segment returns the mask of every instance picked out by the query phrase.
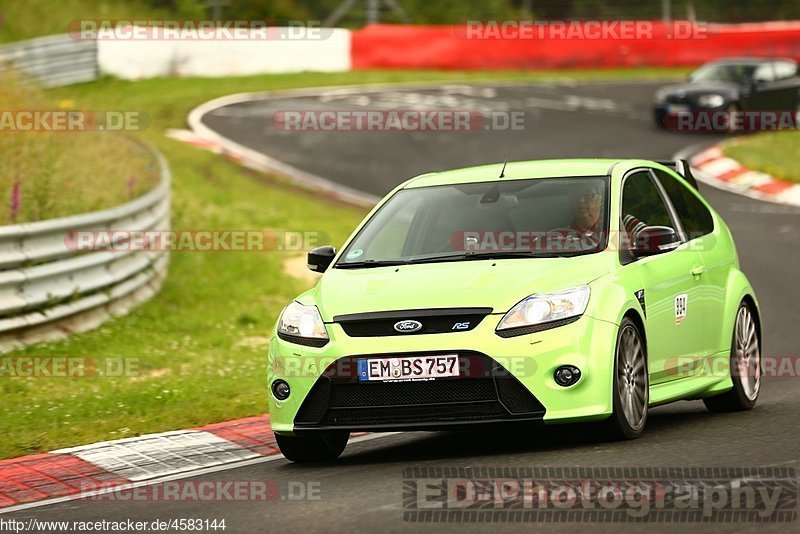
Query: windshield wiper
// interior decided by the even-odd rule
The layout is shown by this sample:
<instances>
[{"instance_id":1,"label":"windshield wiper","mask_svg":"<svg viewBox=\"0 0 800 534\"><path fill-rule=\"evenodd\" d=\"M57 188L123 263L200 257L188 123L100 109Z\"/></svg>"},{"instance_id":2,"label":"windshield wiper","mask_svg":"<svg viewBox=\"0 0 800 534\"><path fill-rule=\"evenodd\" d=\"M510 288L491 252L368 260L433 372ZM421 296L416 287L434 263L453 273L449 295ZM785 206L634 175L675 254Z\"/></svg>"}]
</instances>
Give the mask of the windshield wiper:
<instances>
[{"instance_id":1,"label":"windshield wiper","mask_svg":"<svg viewBox=\"0 0 800 534\"><path fill-rule=\"evenodd\" d=\"M481 259L497 259L520 258L544 258L567 257L569 255L552 252L541 252L521 250L519 251L496 251L468 252L463 255L464 260Z\"/></svg>"},{"instance_id":2,"label":"windshield wiper","mask_svg":"<svg viewBox=\"0 0 800 534\"><path fill-rule=\"evenodd\" d=\"M408 265L409 261L407 260L376 260L370 259L364 261L354 262L338 263L333 267L338 268L368 268L390 266Z\"/></svg>"},{"instance_id":3,"label":"windshield wiper","mask_svg":"<svg viewBox=\"0 0 800 534\"><path fill-rule=\"evenodd\" d=\"M348 269L381 267L456 261L490 259L527 258L544 258L567 257L570 255L551 252L519 251L484 251L482 252L472 252L451 254L436 256L413 258L402 260L369 260L354 262L339 263L334 266L336 268Z\"/></svg>"}]
</instances>

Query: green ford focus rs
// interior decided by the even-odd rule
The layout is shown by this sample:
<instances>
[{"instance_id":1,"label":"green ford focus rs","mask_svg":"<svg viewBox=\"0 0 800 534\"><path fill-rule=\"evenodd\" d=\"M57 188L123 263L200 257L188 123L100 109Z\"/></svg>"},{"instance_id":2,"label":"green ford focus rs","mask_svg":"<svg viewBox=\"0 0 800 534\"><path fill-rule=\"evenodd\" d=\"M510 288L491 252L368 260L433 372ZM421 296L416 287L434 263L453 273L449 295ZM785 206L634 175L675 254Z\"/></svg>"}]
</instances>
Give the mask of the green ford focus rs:
<instances>
[{"instance_id":1,"label":"green ford focus rs","mask_svg":"<svg viewBox=\"0 0 800 534\"><path fill-rule=\"evenodd\" d=\"M308 253L308 268L324 273L316 286L288 305L279 317L269 349L268 381L271 424L282 453L292 461L332 460L341 454L352 431L445 430L482 424L596 422L617 438L635 438L644 431L649 407L679 400L701 399L713 411L745 410L754 407L760 389L760 314L754 290L739 267L738 256L728 227L698 192L687 163L638 160L555 160L501 164L422 175L401 184L377 205L339 251L323 246Z\"/></svg>"}]
</instances>

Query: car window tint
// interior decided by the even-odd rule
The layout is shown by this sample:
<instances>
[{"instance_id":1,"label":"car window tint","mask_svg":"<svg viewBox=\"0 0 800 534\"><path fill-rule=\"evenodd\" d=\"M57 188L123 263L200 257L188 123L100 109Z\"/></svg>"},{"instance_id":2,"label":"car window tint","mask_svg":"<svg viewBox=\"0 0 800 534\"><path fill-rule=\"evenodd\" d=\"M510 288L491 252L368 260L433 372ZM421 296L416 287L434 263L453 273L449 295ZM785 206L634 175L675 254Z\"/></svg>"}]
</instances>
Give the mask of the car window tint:
<instances>
[{"instance_id":1,"label":"car window tint","mask_svg":"<svg viewBox=\"0 0 800 534\"><path fill-rule=\"evenodd\" d=\"M585 240L571 239L572 234L583 228L588 236L607 236L608 177L568 177L447 184L420 188L411 187L397 192L368 220L344 251L338 264L412 259L418 260L436 256L475 252L475 240L479 245L477 249L500 249L577 254L599 251L606 242L602 239ZM556 241L561 238L563 248L549 250L550 236Z\"/></svg>"},{"instance_id":2,"label":"car window tint","mask_svg":"<svg viewBox=\"0 0 800 534\"><path fill-rule=\"evenodd\" d=\"M776 78L780 80L787 79L794 77L797 73L797 65L792 62L785 61L775 63Z\"/></svg>"},{"instance_id":3,"label":"car window tint","mask_svg":"<svg viewBox=\"0 0 800 534\"><path fill-rule=\"evenodd\" d=\"M672 221L667 207L664 203L660 193L651 178L649 173L644 171L633 174L625 180L622 197L622 226L629 240L633 242L637 232L646 226L667 226L672 227Z\"/></svg>"},{"instance_id":4,"label":"car window tint","mask_svg":"<svg viewBox=\"0 0 800 534\"><path fill-rule=\"evenodd\" d=\"M713 218L710 212L688 187L681 183L671 175L661 170L655 170L658 179L665 189L687 235L688 239L693 239L711 233L714 228Z\"/></svg>"}]
</instances>

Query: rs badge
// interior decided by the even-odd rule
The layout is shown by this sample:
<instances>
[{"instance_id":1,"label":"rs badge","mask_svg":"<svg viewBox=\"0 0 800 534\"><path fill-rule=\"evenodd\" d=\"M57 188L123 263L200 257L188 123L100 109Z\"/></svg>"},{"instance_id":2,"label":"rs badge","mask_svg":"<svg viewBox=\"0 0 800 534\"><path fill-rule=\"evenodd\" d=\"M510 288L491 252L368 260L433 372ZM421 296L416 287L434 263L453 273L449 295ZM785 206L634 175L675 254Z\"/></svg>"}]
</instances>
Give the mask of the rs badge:
<instances>
[{"instance_id":1,"label":"rs badge","mask_svg":"<svg viewBox=\"0 0 800 534\"><path fill-rule=\"evenodd\" d=\"M687 307L688 297L686 294L682 294L675 297L675 321L676 325L681 324L686 316L687 312Z\"/></svg>"}]
</instances>

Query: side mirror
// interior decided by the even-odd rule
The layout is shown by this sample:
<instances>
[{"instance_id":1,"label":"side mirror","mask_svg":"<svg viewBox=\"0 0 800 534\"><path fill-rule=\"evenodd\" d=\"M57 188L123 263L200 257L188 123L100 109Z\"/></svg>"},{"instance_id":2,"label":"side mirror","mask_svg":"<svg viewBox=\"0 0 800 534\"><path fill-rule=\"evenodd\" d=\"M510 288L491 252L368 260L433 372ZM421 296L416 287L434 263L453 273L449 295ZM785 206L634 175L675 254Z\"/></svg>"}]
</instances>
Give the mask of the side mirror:
<instances>
[{"instance_id":1,"label":"side mirror","mask_svg":"<svg viewBox=\"0 0 800 534\"><path fill-rule=\"evenodd\" d=\"M329 245L318 247L308 252L307 261L307 267L312 271L322 273L326 271L335 257L336 251L334 247Z\"/></svg>"},{"instance_id":2,"label":"side mirror","mask_svg":"<svg viewBox=\"0 0 800 534\"><path fill-rule=\"evenodd\" d=\"M655 255L667 252L677 247L680 243L680 238L674 228L663 226L646 226L637 233L634 240L633 253L637 258Z\"/></svg>"}]
</instances>

